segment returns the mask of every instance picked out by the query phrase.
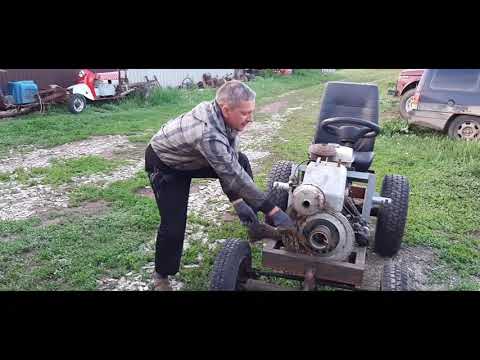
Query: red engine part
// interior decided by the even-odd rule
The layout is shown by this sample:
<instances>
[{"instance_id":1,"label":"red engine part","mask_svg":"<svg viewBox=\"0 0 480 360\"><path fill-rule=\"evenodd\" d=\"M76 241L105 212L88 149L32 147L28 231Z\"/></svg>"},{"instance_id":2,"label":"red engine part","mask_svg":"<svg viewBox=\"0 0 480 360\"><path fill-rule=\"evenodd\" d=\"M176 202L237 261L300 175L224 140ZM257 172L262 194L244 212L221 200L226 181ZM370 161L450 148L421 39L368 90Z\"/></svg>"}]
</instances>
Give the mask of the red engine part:
<instances>
[{"instance_id":1,"label":"red engine part","mask_svg":"<svg viewBox=\"0 0 480 360\"><path fill-rule=\"evenodd\" d=\"M87 69L82 69L81 71L80 69L78 76L77 83L81 84L83 83L87 85L90 89L92 93L95 98L97 97L94 86L94 82L96 78L96 74L93 72Z\"/></svg>"}]
</instances>

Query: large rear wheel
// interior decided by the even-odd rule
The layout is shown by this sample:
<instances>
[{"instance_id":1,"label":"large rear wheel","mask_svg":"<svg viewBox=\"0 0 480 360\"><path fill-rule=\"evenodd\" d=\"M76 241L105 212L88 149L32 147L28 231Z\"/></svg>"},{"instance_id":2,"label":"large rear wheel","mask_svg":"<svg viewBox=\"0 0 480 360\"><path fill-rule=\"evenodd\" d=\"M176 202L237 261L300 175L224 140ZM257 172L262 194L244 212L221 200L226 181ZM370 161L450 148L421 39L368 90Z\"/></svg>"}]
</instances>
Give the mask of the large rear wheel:
<instances>
[{"instance_id":1,"label":"large rear wheel","mask_svg":"<svg viewBox=\"0 0 480 360\"><path fill-rule=\"evenodd\" d=\"M388 257L396 255L400 248L404 233L407 218L409 199L409 184L406 176L396 175L386 175L383 180L381 194L382 197L386 197L391 199L391 203L383 205L378 211L378 215L375 236L375 252L381 256Z\"/></svg>"},{"instance_id":2,"label":"large rear wheel","mask_svg":"<svg viewBox=\"0 0 480 360\"><path fill-rule=\"evenodd\" d=\"M279 189L273 189L274 182L288 182L292 171L293 162L289 161L279 161L274 163L272 167L268 176L267 185L267 190L270 195L269 198L274 204L284 211L287 209L289 192Z\"/></svg>"}]
</instances>

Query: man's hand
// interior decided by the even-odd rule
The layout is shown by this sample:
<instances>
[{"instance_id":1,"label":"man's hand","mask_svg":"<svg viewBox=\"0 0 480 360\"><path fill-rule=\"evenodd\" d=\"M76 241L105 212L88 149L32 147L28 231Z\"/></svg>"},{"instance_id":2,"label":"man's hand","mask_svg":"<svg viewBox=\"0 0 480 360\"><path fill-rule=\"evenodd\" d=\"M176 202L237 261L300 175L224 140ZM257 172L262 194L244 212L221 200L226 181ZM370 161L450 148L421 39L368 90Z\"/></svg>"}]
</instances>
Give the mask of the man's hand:
<instances>
[{"instance_id":1,"label":"man's hand","mask_svg":"<svg viewBox=\"0 0 480 360\"><path fill-rule=\"evenodd\" d=\"M289 228L295 228L295 225L288 215L285 212L278 208L272 215L269 215L271 223L276 227Z\"/></svg>"},{"instance_id":2,"label":"man's hand","mask_svg":"<svg viewBox=\"0 0 480 360\"><path fill-rule=\"evenodd\" d=\"M251 207L244 202L243 199L238 199L232 203L239 218L242 223L243 224L248 226L259 222L257 217L255 213L251 208Z\"/></svg>"}]
</instances>

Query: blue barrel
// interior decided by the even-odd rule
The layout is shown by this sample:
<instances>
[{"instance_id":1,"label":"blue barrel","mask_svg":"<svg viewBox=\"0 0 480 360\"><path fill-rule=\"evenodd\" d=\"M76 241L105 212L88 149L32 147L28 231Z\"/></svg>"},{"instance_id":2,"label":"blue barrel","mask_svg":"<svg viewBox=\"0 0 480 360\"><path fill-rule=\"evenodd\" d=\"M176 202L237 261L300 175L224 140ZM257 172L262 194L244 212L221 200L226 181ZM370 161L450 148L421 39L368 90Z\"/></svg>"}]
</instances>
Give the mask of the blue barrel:
<instances>
[{"instance_id":1,"label":"blue barrel","mask_svg":"<svg viewBox=\"0 0 480 360\"><path fill-rule=\"evenodd\" d=\"M21 104L26 104L35 102L37 99L38 87L34 81L30 80L26 80L24 81L20 81L8 82L8 93L14 98L14 103L18 105Z\"/></svg>"}]
</instances>

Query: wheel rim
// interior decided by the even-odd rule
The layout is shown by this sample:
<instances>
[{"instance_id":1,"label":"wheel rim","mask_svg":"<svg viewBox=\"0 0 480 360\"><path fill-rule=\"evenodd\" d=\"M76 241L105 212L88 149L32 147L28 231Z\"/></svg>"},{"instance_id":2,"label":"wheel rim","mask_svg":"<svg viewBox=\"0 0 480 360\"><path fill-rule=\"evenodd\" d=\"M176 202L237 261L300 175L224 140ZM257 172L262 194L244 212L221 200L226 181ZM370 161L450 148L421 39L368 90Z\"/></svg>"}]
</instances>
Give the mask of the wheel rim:
<instances>
[{"instance_id":1,"label":"wheel rim","mask_svg":"<svg viewBox=\"0 0 480 360\"><path fill-rule=\"evenodd\" d=\"M456 134L458 138L463 140L470 141L478 141L480 138L480 124L475 121L465 121L458 126L456 130Z\"/></svg>"},{"instance_id":2,"label":"wheel rim","mask_svg":"<svg viewBox=\"0 0 480 360\"><path fill-rule=\"evenodd\" d=\"M249 277L249 273L251 266L250 260L248 257L244 257L241 261L238 272L237 280L236 285L236 290L242 290L244 285L247 281Z\"/></svg>"},{"instance_id":3,"label":"wheel rim","mask_svg":"<svg viewBox=\"0 0 480 360\"><path fill-rule=\"evenodd\" d=\"M75 111L80 112L84 109L84 103L81 99L77 98L75 100L74 98L73 104Z\"/></svg>"},{"instance_id":4,"label":"wheel rim","mask_svg":"<svg viewBox=\"0 0 480 360\"><path fill-rule=\"evenodd\" d=\"M405 110L407 113L411 113L409 112L413 111L413 104L414 96L410 96L406 101L405 106Z\"/></svg>"}]
</instances>

